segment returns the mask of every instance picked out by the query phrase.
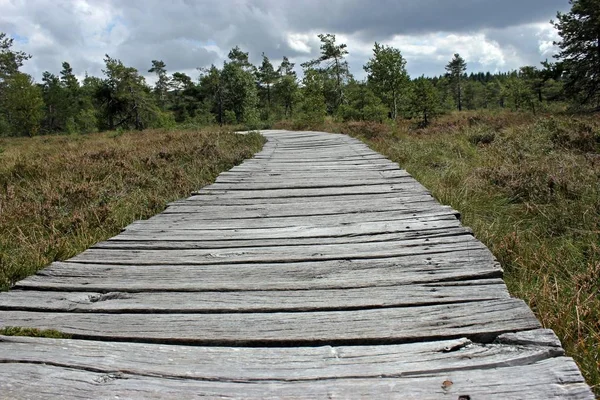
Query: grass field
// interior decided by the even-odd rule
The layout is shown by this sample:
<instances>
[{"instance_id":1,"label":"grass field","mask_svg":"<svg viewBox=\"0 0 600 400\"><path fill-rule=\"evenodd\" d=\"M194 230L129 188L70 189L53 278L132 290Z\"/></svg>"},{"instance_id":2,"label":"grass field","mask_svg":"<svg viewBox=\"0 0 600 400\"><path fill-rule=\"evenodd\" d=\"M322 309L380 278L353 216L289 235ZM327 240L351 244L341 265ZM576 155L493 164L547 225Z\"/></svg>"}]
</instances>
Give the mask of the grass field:
<instances>
[{"instance_id":1,"label":"grass field","mask_svg":"<svg viewBox=\"0 0 600 400\"><path fill-rule=\"evenodd\" d=\"M461 211L464 225L472 227L477 237L489 247L505 268L505 279L512 295L526 300L545 327L555 329L569 355L574 357L589 383L600 397L600 121L598 117L538 116L508 112L466 112L444 116L425 129L416 129L408 122L395 126L359 122L341 123L327 122L316 129L347 133L363 140L372 148L398 163L429 189L439 201Z\"/></svg>"},{"instance_id":2,"label":"grass field","mask_svg":"<svg viewBox=\"0 0 600 400\"><path fill-rule=\"evenodd\" d=\"M260 150L264 141L258 134L238 135L215 128L199 131L150 131L66 136L45 136L32 138L0 139L0 289L5 290L14 282L34 273L53 261L70 258L95 243L113 236L134 220L147 218L163 210L168 202L189 195L192 191L212 182L220 172L229 169Z\"/></svg>"}]
</instances>

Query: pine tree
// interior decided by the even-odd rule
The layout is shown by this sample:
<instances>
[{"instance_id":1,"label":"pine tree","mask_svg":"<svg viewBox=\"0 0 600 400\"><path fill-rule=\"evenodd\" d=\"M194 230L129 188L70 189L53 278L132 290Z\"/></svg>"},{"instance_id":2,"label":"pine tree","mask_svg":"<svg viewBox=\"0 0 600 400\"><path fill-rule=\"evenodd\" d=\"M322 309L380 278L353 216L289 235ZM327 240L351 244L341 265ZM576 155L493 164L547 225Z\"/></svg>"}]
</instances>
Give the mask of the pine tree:
<instances>
[{"instance_id":1,"label":"pine tree","mask_svg":"<svg viewBox=\"0 0 600 400\"><path fill-rule=\"evenodd\" d=\"M26 135L31 137L39 133L40 123L43 117L43 107L44 105L39 86L35 85L31 76L20 72L11 73L5 80L6 85L3 94L3 110L5 114L6 121L10 127L9 135L20 136Z\"/></svg>"},{"instance_id":2,"label":"pine tree","mask_svg":"<svg viewBox=\"0 0 600 400\"><path fill-rule=\"evenodd\" d=\"M243 123L249 126L255 126L258 122L258 95L255 80L255 67L248 60L248 54L241 51L238 47L234 47L229 54L229 61L225 62L221 74L222 94L224 103L225 111L232 111L238 123Z\"/></svg>"},{"instance_id":3,"label":"pine tree","mask_svg":"<svg viewBox=\"0 0 600 400\"><path fill-rule=\"evenodd\" d=\"M366 83L351 80L346 87L346 102L340 106L338 113L345 121L351 120L360 121L373 121L382 123L386 119L388 114L388 110L387 106L383 104L381 100Z\"/></svg>"},{"instance_id":4,"label":"pine tree","mask_svg":"<svg viewBox=\"0 0 600 400\"><path fill-rule=\"evenodd\" d=\"M323 92L323 88L324 84L323 79L323 75L316 70L311 68L305 70L303 81L301 109L302 113L302 119L306 124L310 125L322 123L327 112L325 102L325 98Z\"/></svg>"},{"instance_id":5,"label":"pine tree","mask_svg":"<svg viewBox=\"0 0 600 400\"><path fill-rule=\"evenodd\" d=\"M395 48L381 45L376 42L373 51L373 56L363 68L368 74L367 78L369 83L388 106L393 119L397 119L399 98L409 82L409 78L406 69L406 61L399 50Z\"/></svg>"},{"instance_id":6,"label":"pine tree","mask_svg":"<svg viewBox=\"0 0 600 400\"><path fill-rule=\"evenodd\" d=\"M448 76L453 87L455 98L457 105L459 111L462 111L462 94L463 86L462 88L463 75L465 74L467 65L464 59L463 59L458 53L454 55L453 59L449 62L445 68Z\"/></svg>"},{"instance_id":7,"label":"pine tree","mask_svg":"<svg viewBox=\"0 0 600 400\"><path fill-rule=\"evenodd\" d=\"M160 107L164 110L166 104L166 100L168 89L169 91L170 80L167 74L166 65L162 60L152 60L152 67L148 71L148 72L157 74L157 82L156 80L154 91L158 99Z\"/></svg>"},{"instance_id":8,"label":"pine tree","mask_svg":"<svg viewBox=\"0 0 600 400\"><path fill-rule=\"evenodd\" d=\"M59 78L46 70L43 74L41 88L43 101L45 106L44 115L43 127L46 132L57 132L65 130L69 112L70 104L69 99L67 99L66 91L63 86Z\"/></svg>"},{"instance_id":9,"label":"pine tree","mask_svg":"<svg viewBox=\"0 0 600 400\"><path fill-rule=\"evenodd\" d=\"M348 64L345 58L348 54L347 48L347 44L336 44L336 36L333 34L319 34L318 36L321 41L321 55L319 58L303 63L302 67L306 69L312 69L325 75L331 82L324 82L324 91L328 92L329 98L330 112L335 113L343 100L343 87L347 80L351 78ZM332 90L326 90L329 86Z\"/></svg>"},{"instance_id":10,"label":"pine tree","mask_svg":"<svg viewBox=\"0 0 600 400\"><path fill-rule=\"evenodd\" d=\"M263 60L261 66L258 68L257 73L258 82L262 90L264 99L263 103L265 104L266 119L268 120L270 117L272 102L272 86L276 83L279 76L277 72L274 68L268 57L264 53L262 54Z\"/></svg>"},{"instance_id":11,"label":"pine tree","mask_svg":"<svg viewBox=\"0 0 600 400\"><path fill-rule=\"evenodd\" d=\"M420 119L419 126L424 127L428 125L433 117L439 114L440 110L439 103L440 102L438 92L430 80L424 77L420 77L412 82L412 88L410 100L412 114L416 117Z\"/></svg>"},{"instance_id":12,"label":"pine tree","mask_svg":"<svg viewBox=\"0 0 600 400\"><path fill-rule=\"evenodd\" d=\"M32 56L21 51L17 51L10 49L13 46L14 40L8 37L4 32L0 32L0 81L13 74L18 72L19 68L23 65L24 62L31 58Z\"/></svg>"},{"instance_id":13,"label":"pine tree","mask_svg":"<svg viewBox=\"0 0 600 400\"><path fill-rule=\"evenodd\" d=\"M596 0L569 0L572 7L569 13L558 13L556 22L552 21L562 39L554 44L559 46L560 51L555 57L561 60L565 71L565 89L568 95L583 104L594 104L600 107L600 2Z\"/></svg>"},{"instance_id":14,"label":"pine tree","mask_svg":"<svg viewBox=\"0 0 600 400\"><path fill-rule=\"evenodd\" d=\"M284 109L284 117L291 117L293 113L293 110L299 88L296 72L294 70L294 63L291 63L288 58L284 56L282 62L277 71L279 78L276 83L274 89L275 92Z\"/></svg>"},{"instance_id":15,"label":"pine tree","mask_svg":"<svg viewBox=\"0 0 600 400\"><path fill-rule=\"evenodd\" d=\"M106 77L98 89L97 96L101 103L108 129L123 128L134 128L140 130L151 126L159 116L159 111L152 99L144 79L135 68L126 66L119 60L106 55L104 60L106 67L103 71Z\"/></svg>"}]
</instances>

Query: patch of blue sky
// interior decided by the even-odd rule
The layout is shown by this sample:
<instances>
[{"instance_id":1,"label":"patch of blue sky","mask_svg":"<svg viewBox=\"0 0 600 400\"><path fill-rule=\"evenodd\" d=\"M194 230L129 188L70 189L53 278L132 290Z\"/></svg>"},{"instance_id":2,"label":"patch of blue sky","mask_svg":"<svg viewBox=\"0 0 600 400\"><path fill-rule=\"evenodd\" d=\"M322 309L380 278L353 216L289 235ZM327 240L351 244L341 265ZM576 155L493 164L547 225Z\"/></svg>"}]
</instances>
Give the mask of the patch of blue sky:
<instances>
[{"instance_id":1,"label":"patch of blue sky","mask_svg":"<svg viewBox=\"0 0 600 400\"><path fill-rule=\"evenodd\" d=\"M9 35L14 39L15 42L22 44L28 44L29 42L29 38L26 36L22 36L18 34L11 34L13 35Z\"/></svg>"}]
</instances>

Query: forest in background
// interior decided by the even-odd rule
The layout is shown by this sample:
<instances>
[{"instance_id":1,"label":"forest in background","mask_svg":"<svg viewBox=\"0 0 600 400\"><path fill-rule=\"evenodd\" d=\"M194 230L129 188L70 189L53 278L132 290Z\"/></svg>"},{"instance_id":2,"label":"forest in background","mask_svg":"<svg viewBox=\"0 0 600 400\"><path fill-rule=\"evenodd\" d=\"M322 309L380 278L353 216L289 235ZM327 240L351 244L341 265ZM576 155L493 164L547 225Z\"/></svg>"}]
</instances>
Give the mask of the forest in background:
<instances>
[{"instance_id":1,"label":"forest in background","mask_svg":"<svg viewBox=\"0 0 600 400\"><path fill-rule=\"evenodd\" d=\"M31 55L13 49L13 39L0 32L0 136L31 136L56 133L90 133L95 131L164 128L180 125L203 126L215 124L240 124L250 129L267 128L277 121L293 119L302 125L319 124L327 115L339 121L370 121L381 122L412 119L418 127L425 127L435 117L453 110L505 109L532 112L565 110L565 106L579 110L596 110L599 104L600 63L599 10L594 1L574 0L571 13L558 13L555 25L562 39L555 62L545 61L539 66L523 66L517 71L497 73L467 73L467 62L458 54L448 61L445 73L435 77L410 78L406 70L406 61L400 49L375 43L372 56L364 65L366 79L359 81L353 77L346 60L349 49L332 34L320 34L320 57L301 64L303 75L300 80L287 56L274 65L265 53L259 66L251 64L248 53L236 46L229 53L224 65L199 68L198 78L179 72L170 73L162 60L151 60L147 73L155 74L155 84L151 87L139 71L108 55L104 59L103 77L87 75L80 81L67 61L58 73L44 72L41 83L19 70Z\"/></svg>"}]
</instances>

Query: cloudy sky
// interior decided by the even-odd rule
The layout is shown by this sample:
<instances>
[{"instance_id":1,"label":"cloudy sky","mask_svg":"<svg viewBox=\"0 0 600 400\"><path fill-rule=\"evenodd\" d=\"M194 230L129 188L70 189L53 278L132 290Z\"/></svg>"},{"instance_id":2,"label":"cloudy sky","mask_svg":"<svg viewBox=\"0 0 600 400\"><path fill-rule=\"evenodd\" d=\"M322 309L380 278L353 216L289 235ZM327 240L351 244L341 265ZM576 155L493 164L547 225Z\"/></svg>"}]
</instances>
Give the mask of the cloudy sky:
<instances>
[{"instance_id":1,"label":"cloudy sky","mask_svg":"<svg viewBox=\"0 0 600 400\"><path fill-rule=\"evenodd\" d=\"M143 71L149 69L152 59L164 59L169 71L183 71L197 78L196 68L222 62L231 47L238 45L250 53L251 61L258 63L264 51L276 65L284 54L298 64L317 55L319 48L318 33L336 33L339 42L348 44L350 69L359 78L365 77L362 66L370 56L375 41L399 48L407 60L411 76L443 74L445 65L456 51L467 60L469 71L506 71L525 65L536 65L553 54L552 42L557 34L549 23L558 10L569 11L568 0L222 0L0 0L0 30L15 38L15 48L34 55L23 70L38 79L46 69L57 74L63 61L69 61L78 75L101 75L103 55L107 54Z\"/></svg>"}]
</instances>

